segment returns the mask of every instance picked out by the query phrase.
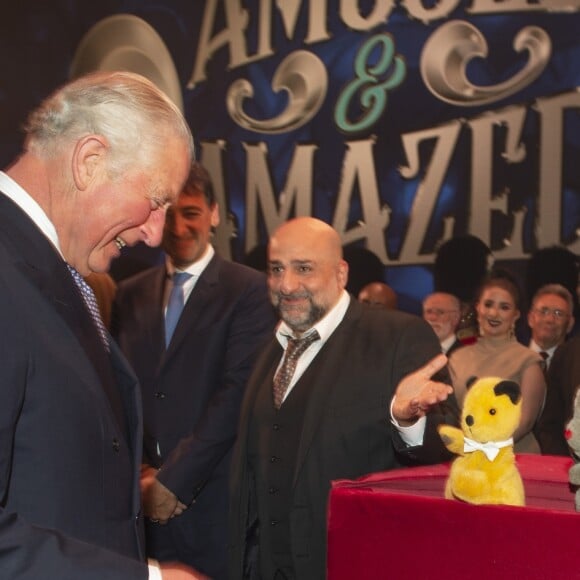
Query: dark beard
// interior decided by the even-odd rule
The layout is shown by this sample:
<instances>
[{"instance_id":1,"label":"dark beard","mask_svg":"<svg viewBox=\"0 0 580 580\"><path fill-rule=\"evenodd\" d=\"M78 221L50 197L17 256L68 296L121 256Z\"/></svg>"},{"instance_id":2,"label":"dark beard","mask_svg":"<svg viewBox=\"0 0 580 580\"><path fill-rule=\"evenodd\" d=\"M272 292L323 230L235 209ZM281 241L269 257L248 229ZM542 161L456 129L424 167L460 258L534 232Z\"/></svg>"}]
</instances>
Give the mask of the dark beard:
<instances>
[{"instance_id":1,"label":"dark beard","mask_svg":"<svg viewBox=\"0 0 580 580\"><path fill-rule=\"evenodd\" d=\"M321 305L314 303L310 295L307 297L309 301L310 307L304 319L301 315L300 320L296 320L297 316L290 316L282 305L282 300L283 296L279 293L276 293L277 303L275 307L279 317L295 332L302 333L309 329L326 315L327 309Z\"/></svg>"}]
</instances>

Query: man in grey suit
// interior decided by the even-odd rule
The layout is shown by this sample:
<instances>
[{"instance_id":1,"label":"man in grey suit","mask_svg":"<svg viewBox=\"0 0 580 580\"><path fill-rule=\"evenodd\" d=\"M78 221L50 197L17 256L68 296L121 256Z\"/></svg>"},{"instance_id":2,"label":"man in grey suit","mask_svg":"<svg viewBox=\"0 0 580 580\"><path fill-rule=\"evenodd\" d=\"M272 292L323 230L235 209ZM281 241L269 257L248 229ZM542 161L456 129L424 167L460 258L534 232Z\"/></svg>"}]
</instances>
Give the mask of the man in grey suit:
<instances>
[{"instance_id":1,"label":"man in grey suit","mask_svg":"<svg viewBox=\"0 0 580 580\"><path fill-rule=\"evenodd\" d=\"M223 260L210 244L212 229L218 226L219 212L208 172L198 163L194 163L189 177L174 207L169 209L163 240L167 257L166 264L151 269L121 283L117 292L116 312L120 345L135 369L142 385L145 432L145 462L142 482L147 516L147 553L161 561L176 560L190 564L215 580L227 579L227 559L228 483L231 451L236 435L241 400L257 349L273 331L276 321L268 296L265 275L243 265ZM176 291L181 294L183 309L179 316L172 316L173 297ZM177 277L187 278L182 287L174 281Z\"/></svg>"},{"instance_id":2,"label":"man in grey suit","mask_svg":"<svg viewBox=\"0 0 580 580\"><path fill-rule=\"evenodd\" d=\"M141 454L141 409L136 378L99 320L93 296L81 277L106 270L123 247L142 242L153 246L160 242L166 204L176 197L186 177L193 150L190 130L176 106L146 78L130 73L96 73L69 83L47 98L28 118L24 152L0 177L0 393L0 576L11 579L108 580L195 577L180 567L161 569L145 562L140 508L139 473Z\"/></svg>"},{"instance_id":3,"label":"man in grey suit","mask_svg":"<svg viewBox=\"0 0 580 580\"><path fill-rule=\"evenodd\" d=\"M282 320L275 337L259 357L249 382L241 413L239 435L232 464L230 578L259 578L263 580L324 579L326 567L326 508L331 479L353 478L400 465L396 449L404 454L404 461L435 461L447 456L434 427L446 417L430 412L449 397L453 388L430 378L447 363L433 331L422 319L391 310L367 308L345 292L349 266L343 259L339 234L323 221L304 217L285 222L274 234L269 243L269 284L271 299ZM299 358L288 353L303 339L310 343ZM397 422L396 437L388 414ZM453 422L455 407L446 419Z\"/></svg>"}]
</instances>

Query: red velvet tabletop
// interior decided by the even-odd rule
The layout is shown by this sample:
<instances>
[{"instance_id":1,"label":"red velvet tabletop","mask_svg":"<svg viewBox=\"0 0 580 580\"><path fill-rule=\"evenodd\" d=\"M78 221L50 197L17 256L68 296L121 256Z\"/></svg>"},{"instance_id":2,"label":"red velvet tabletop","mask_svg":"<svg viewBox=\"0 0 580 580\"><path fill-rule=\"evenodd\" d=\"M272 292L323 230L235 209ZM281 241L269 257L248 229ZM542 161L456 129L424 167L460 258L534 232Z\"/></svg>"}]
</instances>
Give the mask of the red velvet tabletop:
<instances>
[{"instance_id":1,"label":"red velvet tabletop","mask_svg":"<svg viewBox=\"0 0 580 580\"><path fill-rule=\"evenodd\" d=\"M429 579L464 580L477 579L552 580L580 578L580 513L575 513L573 492L568 483L568 472L573 460L562 457L531 455L517 455L517 464L523 479L526 493L526 507L498 506L477 506L443 498L443 492L449 468L449 464L396 470L369 475L355 481L343 480L333 482L328 509L328 580Z\"/></svg>"}]
</instances>

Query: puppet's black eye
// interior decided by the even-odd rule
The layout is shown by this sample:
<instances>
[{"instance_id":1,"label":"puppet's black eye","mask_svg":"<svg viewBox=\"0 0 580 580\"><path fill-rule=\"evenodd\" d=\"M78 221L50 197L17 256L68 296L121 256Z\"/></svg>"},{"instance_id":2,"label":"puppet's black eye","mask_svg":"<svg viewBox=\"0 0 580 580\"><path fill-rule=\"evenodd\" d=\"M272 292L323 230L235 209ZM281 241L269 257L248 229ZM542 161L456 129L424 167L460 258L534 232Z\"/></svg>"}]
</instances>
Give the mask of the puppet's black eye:
<instances>
[{"instance_id":1,"label":"puppet's black eye","mask_svg":"<svg viewBox=\"0 0 580 580\"><path fill-rule=\"evenodd\" d=\"M491 415L495 415L496 414L496 410L495 408L491 408L489 411L490 416Z\"/></svg>"}]
</instances>

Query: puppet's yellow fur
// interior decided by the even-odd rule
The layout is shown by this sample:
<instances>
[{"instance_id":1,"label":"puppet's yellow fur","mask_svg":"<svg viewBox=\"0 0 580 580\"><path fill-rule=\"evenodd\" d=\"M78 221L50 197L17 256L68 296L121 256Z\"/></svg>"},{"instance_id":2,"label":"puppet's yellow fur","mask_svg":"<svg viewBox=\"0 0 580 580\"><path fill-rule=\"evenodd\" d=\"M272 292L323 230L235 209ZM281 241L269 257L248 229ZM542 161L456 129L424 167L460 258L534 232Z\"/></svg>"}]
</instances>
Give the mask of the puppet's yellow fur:
<instances>
[{"instance_id":1,"label":"puppet's yellow fur","mask_svg":"<svg viewBox=\"0 0 580 580\"><path fill-rule=\"evenodd\" d=\"M456 499L475 504L504 504L521 506L525 504L525 494L522 480L516 465L512 442L500 447L495 459L490 460L482 450L466 452L464 446L466 438L482 444L492 442L505 442L511 438L519 424L521 413L521 396L519 386L515 383L494 377L486 377L476 381L467 392L461 418L461 429L445 425L439 426L439 432L446 447L455 454L460 455L452 463L445 491L445 497Z\"/></svg>"}]
</instances>

